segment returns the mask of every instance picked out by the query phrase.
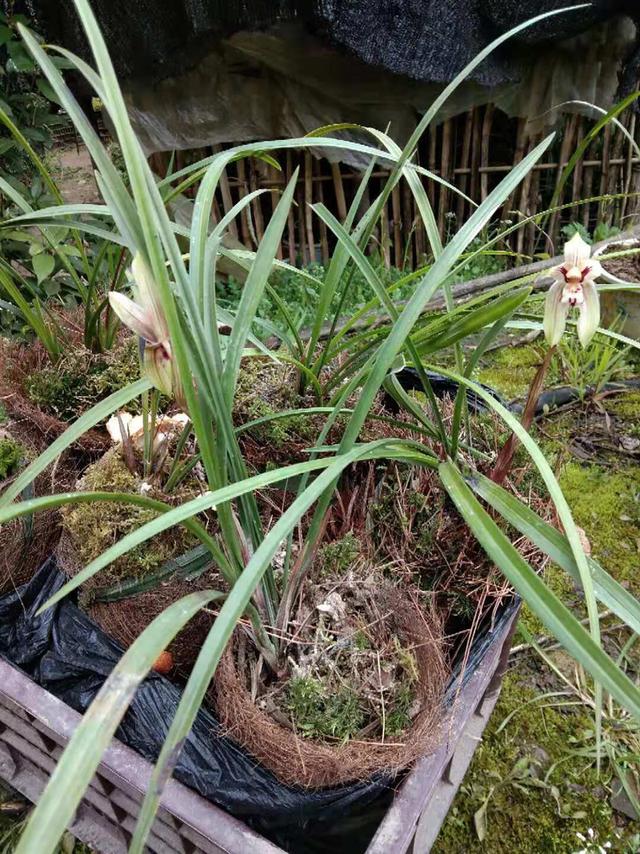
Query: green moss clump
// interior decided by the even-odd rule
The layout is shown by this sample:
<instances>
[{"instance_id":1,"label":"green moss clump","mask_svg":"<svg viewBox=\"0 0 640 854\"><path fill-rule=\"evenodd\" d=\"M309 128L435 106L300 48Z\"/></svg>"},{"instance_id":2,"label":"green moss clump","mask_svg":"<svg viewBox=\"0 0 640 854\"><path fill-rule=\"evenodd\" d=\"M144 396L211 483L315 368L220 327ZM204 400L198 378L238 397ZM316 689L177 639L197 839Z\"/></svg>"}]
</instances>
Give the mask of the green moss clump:
<instances>
[{"instance_id":1,"label":"green moss clump","mask_svg":"<svg viewBox=\"0 0 640 854\"><path fill-rule=\"evenodd\" d=\"M333 577L342 578L348 570L352 568L361 554L361 544L357 537L352 532L348 532L343 538L328 543L322 546L318 553L316 562L318 578Z\"/></svg>"},{"instance_id":2,"label":"green moss clump","mask_svg":"<svg viewBox=\"0 0 640 854\"><path fill-rule=\"evenodd\" d=\"M631 391L615 396L610 397L605 401L605 405L608 412L626 421L632 422L632 426L636 426L640 418L640 391Z\"/></svg>"},{"instance_id":3,"label":"green moss clump","mask_svg":"<svg viewBox=\"0 0 640 854\"><path fill-rule=\"evenodd\" d=\"M110 502L107 507L103 502L90 502L66 506L62 512L64 530L69 538L75 554L81 566L85 566L109 547L126 535L156 517L157 513L146 508L126 503ZM196 539L181 526L176 526L141 544L113 562L93 580L93 586L101 586L127 578L142 578L160 567L169 559L183 553L196 544ZM141 479L130 472L119 454L114 450L88 468L80 484L82 491L107 491L140 494Z\"/></svg>"},{"instance_id":4,"label":"green moss clump","mask_svg":"<svg viewBox=\"0 0 640 854\"><path fill-rule=\"evenodd\" d=\"M579 600L576 587L572 579L566 571L554 564L549 564L544 568L543 577L546 585L566 606L576 606ZM519 618L519 625L523 624L534 637L548 634L547 630L539 618L524 604L521 610Z\"/></svg>"},{"instance_id":5,"label":"green moss clump","mask_svg":"<svg viewBox=\"0 0 640 854\"><path fill-rule=\"evenodd\" d=\"M617 471L602 469L596 466L584 466L571 461L564 468L559 479L560 486L572 509L576 523L584 529L591 544L592 554L618 582L627 582L634 595L640 595L640 579L638 575L639 552L638 533L640 526L640 468L636 463Z\"/></svg>"},{"instance_id":6,"label":"green moss clump","mask_svg":"<svg viewBox=\"0 0 640 854\"><path fill-rule=\"evenodd\" d=\"M25 450L20 443L8 435L0 439L0 482L15 473L25 455Z\"/></svg>"},{"instance_id":7,"label":"green moss clump","mask_svg":"<svg viewBox=\"0 0 640 854\"><path fill-rule=\"evenodd\" d=\"M359 704L357 694L347 686L337 690L329 690L316 678L299 676L293 678L287 683L285 705L291 716L296 729L306 737L320 739L327 738L345 740L354 737L363 726L364 716Z\"/></svg>"},{"instance_id":8,"label":"green moss clump","mask_svg":"<svg viewBox=\"0 0 640 854\"><path fill-rule=\"evenodd\" d=\"M523 398L527 393L531 382L543 358L544 353L540 346L530 344L516 347L506 346L492 351L488 358L483 359L483 366L478 372L477 376L478 380L494 389L508 399ZM559 380L556 361L554 358L550 366L545 385L548 388Z\"/></svg>"},{"instance_id":9,"label":"green moss clump","mask_svg":"<svg viewBox=\"0 0 640 854\"><path fill-rule=\"evenodd\" d=\"M501 696L440 834L431 854L467 854L472 851L490 854L567 854L581 847L575 833L584 833L591 827L600 843L618 839L612 809L603 793L595 769L570 760L568 751L573 745L579 747L593 727L588 713L565 712L534 701L538 696L535 691L520 684L515 676L509 674L504 681ZM483 842L479 840L473 817L486 801L486 834ZM612 851L624 850L614 841ZM510 714L512 716L500 732L500 727Z\"/></svg>"},{"instance_id":10,"label":"green moss clump","mask_svg":"<svg viewBox=\"0 0 640 854\"><path fill-rule=\"evenodd\" d=\"M9 419L9 417L4 406L0 403L0 424L6 423Z\"/></svg>"},{"instance_id":11,"label":"green moss clump","mask_svg":"<svg viewBox=\"0 0 640 854\"><path fill-rule=\"evenodd\" d=\"M55 364L49 365L28 377L25 384L25 389L30 400L45 411L65 421L72 421L100 400L139 378L140 368L136 339L129 338L107 353L98 355L81 350L72 350Z\"/></svg>"}]
</instances>

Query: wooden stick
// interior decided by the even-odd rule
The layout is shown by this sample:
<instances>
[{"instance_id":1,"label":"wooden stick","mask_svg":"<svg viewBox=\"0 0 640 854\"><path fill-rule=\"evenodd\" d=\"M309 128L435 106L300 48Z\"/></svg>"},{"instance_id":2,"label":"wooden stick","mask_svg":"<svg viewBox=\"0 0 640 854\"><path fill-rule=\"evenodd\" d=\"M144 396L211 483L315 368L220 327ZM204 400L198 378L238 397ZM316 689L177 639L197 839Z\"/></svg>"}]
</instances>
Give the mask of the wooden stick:
<instances>
[{"instance_id":1,"label":"wooden stick","mask_svg":"<svg viewBox=\"0 0 640 854\"><path fill-rule=\"evenodd\" d=\"M495 108L491 103L486 106L482 125L481 136L480 169L485 170L489 163L490 138ZM480 184L480 197L482 201L488 196L488 178L489 172L482 170Z\"/></svg>"},{"instance_id":2,"label":"wooden stick","mask_svg":"<svg viewBox=\"0 0 640 854\"><path fill-rule=\"evenodd\" d=\"M312 175L313 171L312 162L312 154L306 149L304 157L304 213L309 254L309 261L312 262L316 260L316 256L315 241L313 227L313 213L311 207L313 200L313 192Z\"/></svg>"},{"instance_id":3,"label":"wooden stick","mask_svg":"<svg viewBox=\"0 0 640 854\"><path fill-rule=\"evenodd\" d=\"M331 163L331 171L332 175L336 200L336 206L338 217L343 224L346 219L348 210L345 195L342 171L340 163Z\"/></svg>"},{"instance_id":4,"label":"wooden stick","mask_svg":"<svg viewBox=\"0 0 640 854\"><path fill-rule=\"evenodd\" d=\"M610 165L611 125L609 122L604 128L602 150L602 156L600 180L599 195L605 194L607 190L608 176ZM598 204L598 222L607 222L609 205L602 199Z\"/></svg>"},{"instance_id":5,"label":"wooden stick","mask_svg":"<svg viewBox=\"0 0 640 854\"><path fill-rule=\"evenodd\" d=\"M294 205L292 204L289 209L287 217L288 248L289 258L289 262L292 266L296 264L296 242L294 212ZM287 151L286 155L285 170L285 183L288 183L292 175L292 156L291 151Z\"/></svg>"},{"instance_id":6,"label":"wooden stick","mask_svg":"<svg viewBox=\"0 0 640 854\"><path fill-rule=\"evenodd\" d=\"M481 140L480 123L480 108L474 106L473 111L473 123L471 143L471 160L470 171L471 177L469 194L472 199L477 200L479 192L479 178L480 158L480 144Z\"/></svg>"},{"instance_id":7,"label":"wooden stick","mask_svg":"<svg viewBox=\"0 0 640 854\"><path fill-rule=\"evenodd\" d=\"M526 128L527 119L521 118L517 121L516 137L513 164L514 166L523 160L527 135L525 128ZM501 219L506 220L510 218L514 207L516 203L516 193L514 191L505 202L502 209Z\"/></svg>"},{"instance_id":8,"label":"wooden stick","mask_svg":"<svg viewBox=\"0 0 640 854\"><path fill-rule=\"evenodd\" d=\"M469 161L471 150L471 138L473 123L473 113L470 109L465 115L463 137L460 160L458 169L454 166L454 175L459 174L461 175L458 185L462 192L467 193L468 183L468 176L466 172L460 172L459 169L464 169L468 168ZM464 220L467 207L467 203L461 195L458 198L456 214L457 226L460 227Z\"/></svg>"},{"instance_id":9,"label":"wooden stick","mask_svg":"<svg viewBox=\"0 0 640 854\"><path fill-rule=\"evenodd\" d=\"M442 128L441 157L441 177L446 180L451 180L450 170L452 139L452 123L451 119L447 119L443 124ZM448 205L449 191L441 184L439 188L438 228L442 239L445 240L446 224L446 217Z\"/></svg>"},{"instance_id":10,"label":"wooden stick","mask_svg":"<svg viewBox=\"0 0 640 854\"><path fill-rule=\"evenodd\" d=\"M555 184L558 185L564 168L569 159L572 150L574 146L574 137L577 124L577 115L571 115L565 122L564 134L561 146L558 165L555 178ZM554 211L551 215L549 222L548 230L549 236L553 241L556 237L556 228L559 217L559 211ZM562 204L562 198L558 202Z\"/></svg>"},{"instance_id":11,"label":"wooden stick","mask_svg":"<svg viewBox=\"0 0 640 854\"><path fill-rule=\"evenodd\" d=\"M620 224L624 223L625 216L627 212L628 205L630 201L629 196L632 178L633 168L632 164L633 156L633 146L629 140L627 151L627 155L625 160L624 175L624 190L625 196L623 199L620 214ZM636 114L632 110L628 128L631 138L635 140ZM634 204L634 211L636 206Z\"/></svg>"},{"instance_id":12,"label":"wooden stick","mask_svg":"<svg viewBox=\"0 0 640 854\"><path fill-rule=\"evenodd\" d=\"M320 230L320 243L322 263L326 266L329 264L330 256L327 229L326 225L321 219L319 228ZM320 181L317 186L319 203L324 203L324 196L323 185ZM321 170L323 161L318 160L315 164L316 170Z\"/></svg>"}]
</instances>

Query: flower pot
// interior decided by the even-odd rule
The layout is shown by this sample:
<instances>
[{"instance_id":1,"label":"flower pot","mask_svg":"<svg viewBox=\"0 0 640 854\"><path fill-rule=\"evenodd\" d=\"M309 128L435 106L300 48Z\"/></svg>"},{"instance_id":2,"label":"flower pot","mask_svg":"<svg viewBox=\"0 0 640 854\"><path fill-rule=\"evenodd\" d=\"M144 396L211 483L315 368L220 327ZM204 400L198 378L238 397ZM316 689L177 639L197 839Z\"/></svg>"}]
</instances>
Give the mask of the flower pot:
<instances>
[{"instance_id":1,"label":"flower pot","mask_svg":"<svg viewBox=\"0 0 640 854\"><path fill-rule=\"evenodd\" d=\"M458 673L450 684L448 709L439 735L428 756L420 757L398 787L387 786L372 822L368 819L366 839L360 833L358 846L340 839L353 818L348 798L341 817L327 822L326 830L331 832L327 850L386 854L390 852L428 852L458 788L498 696L518 610L517 604L512 602L476 640L464 674ZM9 662L0 659L0 777L31 800L36 802L63 748L80 720L80 714ZM323 831L311 831L295 845L281 848L175 779L169 782L147 848L153 852L246 852L307 851L307 838L317 840ZM125 853L140 803L151 775L152 763L115 738L104 757L69 830L100 852ZM34 645L42 644L36 664L20 659L21 666L51 684L61 679L60 662L78 669L82 654L100 659L91 646L97 633L72 603L62 603L54 632L47 621L6 630L1 644L6 655L8 636L17 634L16 645L21 650L20 631L27 628L35 638ZM180 691L156 674L148 681L155 713L167 707L167 718L172 714ZM79 651L77 642L61 645L65 619L84 635L87 647ZM255 783L253 777L265 773L251 763L245 766L245 780L233 780L241 793ZM126 740L138 735L139 717L128 727L129 712L120 731ZM202 732L215 751L223 736L205 728ZM264 796L278 798L277 785L265 777ZM105 655L95 668L105 678L113 665ZM211 769L216 795L224 796L223 786ZM55 581L43 584L43 595L51 595ZM19 602L27 611L38 604L25 598ZM291 790L291 812L296 811L292 801L301 793ZM169 685L173 694L153 694ZM161 743L163 732L152 733ZM101 651L109 650L108 638ZM112 643L115 659L120 654ZM57 636L53 649L51 635Z\"/></svg>"},{"instance_id":2,"label":"flower pot","mask_svg":"<svg viewBox=\"0 0 640 854\"><path fill-rule=\"evenodd\" d=\"M640 291L616 290L602 292L601 301L604 326L609 326L621 313L624 319L621 331L624 335L636 339L640 339ZM640 283L640 254L618 258L603 262L603 274L600 279L609 284L617 284ZM613 251L640 248L640 242L636 237L621 241L614 240L594 253L594 257Z\"/></svg>"}]
</instances>

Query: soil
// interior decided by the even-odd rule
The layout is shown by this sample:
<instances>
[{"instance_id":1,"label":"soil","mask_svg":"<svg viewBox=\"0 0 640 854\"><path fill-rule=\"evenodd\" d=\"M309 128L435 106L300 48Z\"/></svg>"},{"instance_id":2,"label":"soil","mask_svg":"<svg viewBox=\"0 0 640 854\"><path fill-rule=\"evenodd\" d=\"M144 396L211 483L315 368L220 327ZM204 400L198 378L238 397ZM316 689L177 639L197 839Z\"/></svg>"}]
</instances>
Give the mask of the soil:
<instances>
[{"instance_id":1,"label":"soil","mask_svg":"<svg viewBox=\"0 0 640 854\"><path fill-rule=\"evenodd\" d=\"M640 282L640 253L604 261L603 266L608 272L623 280L633 282ZM608 251L613 252L620 250L627 250L634 247L612 244L607 247Z\"/></svg>"},{"instance_id":2,"label":"soil","mask_svg":"<svg viewBox=\"0 0 640 854\"><path fill-rule=\"evenodd\" d=\"M49 164L52 176L56 182L66 203L101 203L102 199L95 181L93 164L87 148L81 144L78 148L71 146L55 148L49 155Z\"/></svg>"}]
</instances>

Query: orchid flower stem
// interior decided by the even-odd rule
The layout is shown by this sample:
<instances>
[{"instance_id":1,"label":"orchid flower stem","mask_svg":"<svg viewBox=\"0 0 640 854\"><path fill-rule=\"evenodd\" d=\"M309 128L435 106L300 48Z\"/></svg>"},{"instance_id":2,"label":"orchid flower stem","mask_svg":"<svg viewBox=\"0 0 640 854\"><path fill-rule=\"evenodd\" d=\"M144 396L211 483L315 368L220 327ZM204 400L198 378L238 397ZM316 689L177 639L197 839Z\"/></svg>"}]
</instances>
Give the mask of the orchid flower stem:
<instances>
[{"instance_id":1,"label":"orchid flower stem","mask_svg":"<svg viewBox=\"0 0 640 854\"><path fill-rule=\"evenodd\" d=\"M524 429L528 430L533 420L538 399L542 390L547 372L556 348L555 346L550 346L531 383L522 415L521 422ZM519 440L513 432L499 453L490 478L497 484L502 484L511 469L513 458L519 444Z\"/></svg>"}]
</instances>

